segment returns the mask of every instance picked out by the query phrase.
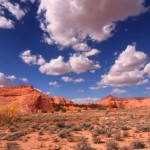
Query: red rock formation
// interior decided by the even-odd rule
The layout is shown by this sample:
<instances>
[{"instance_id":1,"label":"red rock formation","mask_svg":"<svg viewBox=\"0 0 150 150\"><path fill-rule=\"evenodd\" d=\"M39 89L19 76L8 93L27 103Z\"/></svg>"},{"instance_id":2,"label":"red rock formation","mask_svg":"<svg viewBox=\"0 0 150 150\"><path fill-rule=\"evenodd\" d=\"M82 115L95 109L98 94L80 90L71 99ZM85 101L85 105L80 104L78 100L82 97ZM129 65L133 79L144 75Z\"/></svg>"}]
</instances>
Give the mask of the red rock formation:
<instances>
[{"instance_id":1,"label":"red rock formation","mask_svg":"<svg viewBox=\"0 0 150 150\"><path fill-rule=\"evenodd\" d=\"M150 107L150 97L146 98L120 98L114 97L111 95L110 95L105 98L103 98L98 101L98 104L104 107L112 109L110 108L140 108L144 107L142 108Z\"/></svg>"},{"instance_id":2,"label":"red rock formation","mask_svg":"<svg viewBox=\"0 0 150 150\"><path fill-rule=\"evenodd\" d=\"M41 109L54 110L55 106L54 101L52 98L47 95L40 92L34 89L32 86L20 85L20 86L2 87L0 87L0 105L4 105L8 104L12 102L15 102L19 104L20 110L22 112L33 112Z\"/></svg>"},{"instance_id":3,"label":"red rock formation","mask_svg":"<svg viewBox=\"0 0 150 150\"><path fill-rule=\"evenodd\" d=\"M52 97L54 101L55 104L62 106L69 105L73 105L74 103L70 100L61 96L56 96Z\"/></svg>"}]
</instances>

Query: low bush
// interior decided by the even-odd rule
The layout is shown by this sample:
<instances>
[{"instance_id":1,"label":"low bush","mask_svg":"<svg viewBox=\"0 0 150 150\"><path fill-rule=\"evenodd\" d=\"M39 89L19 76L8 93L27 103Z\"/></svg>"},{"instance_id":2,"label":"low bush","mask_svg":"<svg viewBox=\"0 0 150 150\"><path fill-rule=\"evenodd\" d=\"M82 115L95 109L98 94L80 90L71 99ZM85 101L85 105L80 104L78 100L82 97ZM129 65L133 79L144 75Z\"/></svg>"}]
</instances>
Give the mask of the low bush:
<instances>
[{"instance_id":1,"label":"low bush","mask_svg":"<svg viewBox=\"0 0 150 150\"><path fill-rule=\"evenodd\" d=\"M86 138L82 137L81 138L79 144L73 149L76 150L95 150L95 149L91 147Z\"/></svg>"},{"instance_id":2,"label":"low bush","mask_svg":"<svg viewBox=\"0 0 150 150\"><path fill-rule=\"evenodd\" d=\"M15 132L17 133L10 134L5 137L5 140L12 141L17 140L21 137L27 134L26 132Z\"/></svg>"},{"instance_id":3,"label":"low bush","mask_svg":"<svg viewBox=\"0 0 150 150\"><path fill-rule=\"evenodd\" d=\"M141 149L145 148L145 144L141 141L137 139L138 140L135 140L131 142L129 147L133 149Z\"/></svg>"},{"instance_id":4,"label":"low bush","mask_svg":"<svg viewBox=\"0 0 150 150\"><path fill-rule=\"evenodd\" d=\"M118 144L113 140L109 140L106 144L106 149L109 150L119 150Z\"/></svg>"},{"instance_id":5,"label":"low bush","mask_svg":"<svg viewBox=\"0 0 150 150\"><path fill-rule=\"evenodd\" d=\"M12 143L6 143L6 150L19 150L19 144L15 142L10 142Z\"/></svg>"},{"instance_id":6,"label":"low bush","mask_svg":"<svg viewBox=\"0 0 150 150\"><path fill-rule=\"evenodd\" d=\"M59 135L60 138L66 138L70 136L70 131L66 129L65 130L61 130L58 135Z\"/></svg>"},{"instance_id":7,"label":"low bush","mask_svg":"<svg viewBox=\"0 0 150 150\"><path fill-rule=\"evenodd\" d=\"M93 137L93 140L94 144L98 144L102 143L101 139L98 137Z\"/></svg>"},{"instance_id":8,"label":"low bush","mask_svg":"<svg viewBox=\"0 0 150 150\"><path fill-rule=\"evenodd\" d=\"M121 139L121 136L119 132L118 132L114 135L114 139L118 141L122 140Z\"/></svg>"}]
</instances>

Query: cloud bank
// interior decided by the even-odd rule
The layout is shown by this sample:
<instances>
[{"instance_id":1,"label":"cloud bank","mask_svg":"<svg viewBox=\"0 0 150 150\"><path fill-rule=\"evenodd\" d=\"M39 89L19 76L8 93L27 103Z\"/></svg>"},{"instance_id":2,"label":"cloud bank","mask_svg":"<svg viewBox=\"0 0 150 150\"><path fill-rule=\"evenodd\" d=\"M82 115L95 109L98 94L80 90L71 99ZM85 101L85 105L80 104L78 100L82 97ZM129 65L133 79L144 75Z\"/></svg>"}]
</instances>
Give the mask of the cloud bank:
<instances>
[{"instance_id":1,"label":"cloud bank","mask_svg":"<svg viewBox=\"0 0 150 150\"><path fill-rule=\"evenodd\" d=\"M101 68L100 67L99 63L89 59L89 58L81 54L73 54L73 55L69 57L69 60L65 62L63 57L61 56L60 56L57 58L52 59L48 62L46 62L44 58L40 55L33 55L31 54L31 50L26 50L20 54L20 58L27 64L32 65L37 65L41 66L39 68L40 72L49 75L60 75L68 73L73 72L78 74L83 73L89 70L91 71L97 69Z\"/></svg>"},{"instance_id":2,"label":"cloud bank","mask_svg":"<svg viewBox=\"0 0 150 150\"><path fill-rule=\"evenodd\" d=\"M100 42L106 40L112 36L113 36L113 32L118 21L122 21L126 19L131 16L136 16L146 11L146 9L143 4L145 0L134 0L130 1L126 0L117 0L113 1L107 0L65 0L65 4L63 0L40 0L40 2L38 10L38 14L41 28L44 32L44 40L49 44L56 44L62 47L67 47L69 46L76 50L81 51L93 51L92 47L89 47L86 41L87 39L91 39L91 40Z\"/></svg>"}]
</instances>

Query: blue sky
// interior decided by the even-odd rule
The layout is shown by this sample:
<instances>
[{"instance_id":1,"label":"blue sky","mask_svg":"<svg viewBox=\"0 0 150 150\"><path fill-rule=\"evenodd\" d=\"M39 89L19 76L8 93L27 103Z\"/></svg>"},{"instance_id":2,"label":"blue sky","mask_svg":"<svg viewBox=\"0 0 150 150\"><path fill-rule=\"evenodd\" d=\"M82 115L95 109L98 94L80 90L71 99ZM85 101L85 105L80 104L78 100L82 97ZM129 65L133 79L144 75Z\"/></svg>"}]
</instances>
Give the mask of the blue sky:
<instances>
[{"instance_id":1,"label":"blue sky","mask_svg":"<svg viewBox=\"0 0 150 150\"><path fill-rule=\"evenodd\" d=\"M103 1L99 0L70 0L66 0L64 4L61 0L56 1L52 0L0 0L0 85L3 86L23 84L31 84L36 88L52 96L56 95L60 95L77 101L96 100L110 94L121 97L144 97L150 95L150 27L150 14L149 9L150 3L145 0L139 0L127 1L123 0L112 2L108 0Z\"/></svg>"}]
</instances>

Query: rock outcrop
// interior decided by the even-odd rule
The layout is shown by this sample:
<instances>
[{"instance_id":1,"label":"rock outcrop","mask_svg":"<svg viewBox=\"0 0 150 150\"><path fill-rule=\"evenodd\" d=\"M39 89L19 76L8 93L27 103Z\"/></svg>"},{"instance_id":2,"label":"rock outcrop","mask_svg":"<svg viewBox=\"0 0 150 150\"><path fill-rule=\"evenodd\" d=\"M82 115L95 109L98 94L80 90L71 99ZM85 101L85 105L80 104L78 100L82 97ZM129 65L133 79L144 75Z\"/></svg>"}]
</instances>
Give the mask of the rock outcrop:
<instances>
[{"instance_id":1,"label":"rock outcrop","mask_svg":"<svg viewBox=\"0 0 150 150\"><path fill-rule=\"evenodd\" d=\"M70 105L70 106L74 104L70 99L65 98L61 96L55 96L53 97L52 97L54 101L55 104L62 106Z\"/></svg>"},{"instance_id":2,"label":"rock outcrop","mask_svg":"<svg viewBox=\"0 0 150 150\"><path fill-rule=\"evenodd\" d=\"M20 86L2 87L0 87L0 105L6 105L12 102L15 102L19 104L20 110L22 112L34 112L43 109L50 110L54 110L55 108L55 106L53 98L49 97L49 96L38 91L33 88L32 86L20 85Z\"/></svg>"},{"instance_id":3,"label":"rock outcrop","mask_svg":"<svg viewBox=\"0 0 150 150\"><path fill-rule=\"evenodd\" d=\"M116 108L146 108L150 107L150 97L146 98L120 98L114 97L111 95L110 95L105 98L100 99L97 104L101 106L105 107L109 109Z\"/></svg>"}]
</instances>

